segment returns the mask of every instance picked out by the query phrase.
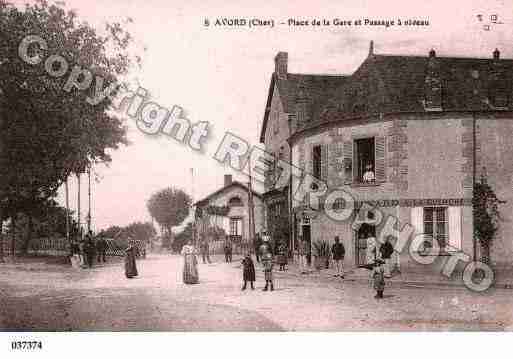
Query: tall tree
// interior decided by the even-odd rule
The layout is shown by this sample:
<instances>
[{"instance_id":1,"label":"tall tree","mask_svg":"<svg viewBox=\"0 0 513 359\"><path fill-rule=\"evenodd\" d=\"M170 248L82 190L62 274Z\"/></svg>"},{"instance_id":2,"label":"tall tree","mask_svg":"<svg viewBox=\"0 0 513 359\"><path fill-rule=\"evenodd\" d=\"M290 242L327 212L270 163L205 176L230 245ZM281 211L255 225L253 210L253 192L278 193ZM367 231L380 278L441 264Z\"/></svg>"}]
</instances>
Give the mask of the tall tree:
<instances>
[{"instance_id":1,"label":"tall tree","mask_svg":"<svg viewBox=\"0 0 513 359\"><path fill-rule=\"evenodd\" d=\"M81 173L93 162L111 162L109 150L117 149L120 144L127 144L126 129L121 119L110 112L112 101L109 97L93 106L86 100L98 93L96 86L101 92L110 85L119 83L136 62L128 50L132 38L119 23L107 24L104 35L80 20L73 11L67 11L60 5L51 5L44 1L18 8L4 0L0 0L0 130L0 142L3 146L0 156L0 167L7 170L3 173L0 203L3 215L15 219L17 213L22 212L31 217L38 203L56 195L57 190L71 173ZM49 47L45 50L37 46L28 47L28 54L41 61L35 65L27 63L19 56L19 46L25 37L34 34L44 39ZM68 91L63 89L75 67L90 71L92 80L89 88L82 90L72 88ZM60 55L70 67L62 76L50 76L45 61L51 55ZM55 64L50 68L55 71L61 68Z\"/></svg>"},{"instance_id":2,"label":"tall tree","mask_svg":"<svg viewBox=\"0 0 513 359\"><path fill-rule=\"evenodd\" d=\"M150 214L157 222L165 228L168 235L171 235L171 231L172 227L180 225L185 220L189 213L191 202L191 197L181 189L170 187L153 194L147 202L147 207Z\"/></svg>"}]
</instances>

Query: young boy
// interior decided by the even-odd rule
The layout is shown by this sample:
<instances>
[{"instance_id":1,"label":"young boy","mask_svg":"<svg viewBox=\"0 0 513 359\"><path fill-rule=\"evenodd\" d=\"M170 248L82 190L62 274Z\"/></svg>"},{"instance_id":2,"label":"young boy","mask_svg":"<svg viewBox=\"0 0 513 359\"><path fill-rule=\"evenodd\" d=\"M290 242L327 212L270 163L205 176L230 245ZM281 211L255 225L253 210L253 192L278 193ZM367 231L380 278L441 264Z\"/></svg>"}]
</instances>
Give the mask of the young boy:
<instances>
[{"instance_id":1,"label":"young boy","mask_svg":"<svg viewBox=\"0 0 513 359\"><path fill-rule=\"evenodd\" d=\"M249 253L248 252L242 261L243 271L243 282L244 282L243 286L241 290L245 290L247 285L248 280L249 281L251 286L251 289L254 290L255 273L255 269L254 264Z\"/></svg>"},{"instance_id":2,"label":"young boy","mask_svg":"<svg viewBox=\"0 0 513 359\"><path fill-rule=\"evenodd\" d=\"M274 289L272 272L273 268L273 259L272 255L269 250L268 247L264 247L262 252L261 261L263 266L266 283L265 287L264 287L263 291L267 291L270 283L270 290L273 291Z\"/></svg>"},{"instance_id":3,"label":"young boy","mask_svg":"<svg viewBox=\"0 0 513 359\"><path fill-rule=\"evenodd\" d=\"M383 266L384 262L380 259L376 260L375 265L371 272L371 276L373 283L374 289L375 289L377 293L375 297L377 299L382 299L383 297L383 293L385 285L384 274L384 270Z\"/></svg>"}]
</instances>

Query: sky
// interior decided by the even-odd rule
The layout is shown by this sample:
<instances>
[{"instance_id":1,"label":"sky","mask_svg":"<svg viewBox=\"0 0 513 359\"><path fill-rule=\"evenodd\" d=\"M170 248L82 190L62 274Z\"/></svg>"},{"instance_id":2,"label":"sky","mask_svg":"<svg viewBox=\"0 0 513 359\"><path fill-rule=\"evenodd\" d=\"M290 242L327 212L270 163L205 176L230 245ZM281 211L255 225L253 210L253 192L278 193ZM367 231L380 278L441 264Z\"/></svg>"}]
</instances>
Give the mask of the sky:
<instances>
[{"instance_id":1,"label":"sky","mask_svg":"<svg viewBox=\"0 0 513 359\"><path fill-rule=\"evenodd\" d=\"M91 209L93 229L98 230L113 225L126 225L132 222L151 220L145 205L152 193L169 186L181 187L197 200L222 187L224 174L233 174L235 179L246 182L248 178L218 163L212 157L227 130L258 146L270 78L274 68L273 58L279 50L288 52L289 60L288 71L294 73L352 74L367 55L370 40L374 41L375 54L427 55L432 47L438 56L491 57L494 49L499 48L502 57L513 58L513 5L505 1L357 1L352 0L275 2L268 1L156 0L116 0L102 1L68 0L65 7L76 10L79 18L99 28L106 22L131 17L135 22L128 27L140 48L147 47L141 54L143 60L142 69L132 74L152 95L154 101L168 108L177 105L183 107L192 122L208 121L211 126L205 153L198 153L169 137L143 135L130 118L125 119L131 144L112 153L112 163L107 167L102 165L95 168L100 182L93 182ZM276 23L289 20L338 19L345 20L364 19L385 20L410 19L429 20L429 26L417 27L395 26L354 26L292 27L278 24L274 27L204 27L206 17L211 22L218 18L274 19ZM70 178L70 207L77 210L77 180ZM82 178L82 223L87 213L87 178ZM494 25L486 32L483 27L495 13L503 24ZM58 200L64 204L63 189ZM194 181L191 177L190 168L194 168Z\"/></svg>"}]
</instances>

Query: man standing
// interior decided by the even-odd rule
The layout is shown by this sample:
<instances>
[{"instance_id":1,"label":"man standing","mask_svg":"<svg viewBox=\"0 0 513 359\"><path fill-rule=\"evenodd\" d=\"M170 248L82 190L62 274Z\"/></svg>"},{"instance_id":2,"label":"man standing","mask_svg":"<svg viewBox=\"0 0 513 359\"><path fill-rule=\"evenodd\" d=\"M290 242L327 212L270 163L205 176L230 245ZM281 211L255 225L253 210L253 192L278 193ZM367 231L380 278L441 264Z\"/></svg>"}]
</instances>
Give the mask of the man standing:
<instances>
[{"instance_id":1,"label":"man standing","mask_svg":"<svg viewBox=\"0 0 513 359\"><path fill-rule=\"evenodd\" d=\"M390 241L388 237L383 244L381 246L379 250L380 250L381 257L384 262L384 275L387 279L391 277L391 258L394 251L392 244L391 245Z\"/></svg>"},{"instance_id":2,"label":"man standing","mask_svg":"<svg viewBox=\"0 0 513 359\"><path fill-rule=\"evenodd\" d=\"M227 237L225 240L224 248L225 258L226 263L228 263L232 262L232 249L233 251L231 240Z\"/></svg>"},{"instance_id":3,"label":"man standing","mask_svg":"<svg viewBox=\"0 0 513 359\"><path fill-rule=\"evenodd\" d=\"M262 244L262 240L260 235L261 234L257 233L254 242L254 246L256 258L257 263L261 262L260 261L260 248Z\"/></svg>"},{"instance_id":4,"label":"man standing","mask_svg":"<svg viewBox=\"0 0 513 359\"><path fill-rule=\"evenodd\" d=\"M92 269L94 254L95 246L93 242L92 235L92 231L90 230L86 236L85 251L87 266Z\"/></svg>"},{"instance_id":5,"label":"man standing","mask_svg":"<svg viewBox=\"0 0 513 359\"><path fill-rule=\"evenodd\" d=\"M331 251L332 253L333 259L335 262L337 273L333 276L337 277L338 276L342 278L343 279L344 278L343 271L343 262L345 254L345 249L338 236L335 236L335 242L332 247Z\"/></svg>"},{"instance_id":6,"label":"man standing","mask_svg":"<svg viewBox=\"0 0 513 359\"><path fill-rule=\"evenodd\" d=\"M106 261L106 249L107 245L106 241L103 236L100 236L96 243L97 257L97 262L99 263L103 262L104 264Z\"/></svg>"}]
</instances>

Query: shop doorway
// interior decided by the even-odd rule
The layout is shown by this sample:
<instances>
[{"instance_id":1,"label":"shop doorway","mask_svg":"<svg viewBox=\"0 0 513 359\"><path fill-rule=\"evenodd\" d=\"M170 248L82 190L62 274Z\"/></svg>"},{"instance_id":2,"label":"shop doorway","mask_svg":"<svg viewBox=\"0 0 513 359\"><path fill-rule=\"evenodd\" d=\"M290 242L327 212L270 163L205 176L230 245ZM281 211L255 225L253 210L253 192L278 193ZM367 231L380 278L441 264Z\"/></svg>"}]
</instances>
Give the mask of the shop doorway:
<instances>
[{"instance_id":1,"label":"shop doorway","mask_svg":"<svg viewBox=\"0 0 513 359\"><path fill-rule=\"evenodd\" d=\"M355 264L359 267L368 265L370 261L369 261L367 252L368 252L367 238L372 237L376 238L376 227L373 225L367 223L363 223L357 231L355 231ZM374 256L375 259L375 253Z\"/></svg>"},{"instance_id":2,"label":"shop doorway","mask_svg":"<svg viewBox=\"0 0 513 359\"><path fill-rule=\"evenodd\" d=\"M306 240L306 247L308 248L307 261L308 265L311 265L311 226L309 225L302 225L302 237L305 242Z\"/></svg>"}]
</instances>

